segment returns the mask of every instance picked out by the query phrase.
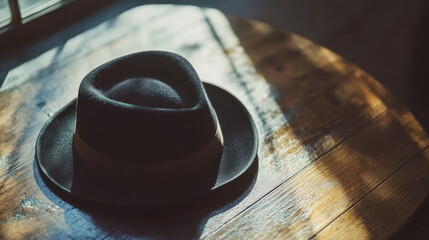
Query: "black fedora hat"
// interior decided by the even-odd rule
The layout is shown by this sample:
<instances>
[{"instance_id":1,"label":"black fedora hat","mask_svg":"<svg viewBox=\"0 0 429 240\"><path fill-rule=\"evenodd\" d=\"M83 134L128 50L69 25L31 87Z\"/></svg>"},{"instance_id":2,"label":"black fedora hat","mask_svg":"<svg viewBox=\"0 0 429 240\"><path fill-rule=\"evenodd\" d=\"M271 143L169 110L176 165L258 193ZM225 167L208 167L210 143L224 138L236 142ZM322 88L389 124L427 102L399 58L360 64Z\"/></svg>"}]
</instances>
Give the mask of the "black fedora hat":
<instances>
[{"instance_id":1,"label":"black fedora hat","mask_svg":"<svg viewBox=\"0 0 429 240\"><path fill-rule=\"evenodd\" d=\"M229 184L237 182L257 164L258 137L256 128L250 115L244 106L232 95L219 87L201 82L196 72L188 61L174 53L154 51L131 54L108 62L91 71L82 81L79 90L78 97L56 113L42 128L36 143L36 157L39 168L46 180L57 189L73 196L86 200L117 205L149 206L173 204L184 202L223 188Z\"/></svg>"}]
</instances>

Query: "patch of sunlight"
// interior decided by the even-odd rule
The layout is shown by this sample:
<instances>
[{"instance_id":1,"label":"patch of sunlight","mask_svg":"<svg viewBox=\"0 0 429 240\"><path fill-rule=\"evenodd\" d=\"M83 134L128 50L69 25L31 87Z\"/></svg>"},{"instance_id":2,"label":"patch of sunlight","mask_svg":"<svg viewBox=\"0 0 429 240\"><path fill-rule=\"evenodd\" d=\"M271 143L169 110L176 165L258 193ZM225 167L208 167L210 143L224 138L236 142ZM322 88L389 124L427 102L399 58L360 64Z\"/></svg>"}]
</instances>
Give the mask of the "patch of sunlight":
<instances>
[{"instance_id":1,"label":"patch of sunlight","mask_svg":"<svg viewBox=\"0 0 429 240\"><path fill-rule=\"evenodd\" d=\"M345 229L333 229L329 228L329 231L323 231L315 237L318 239L332 239L333 236L341 236L343 237L348 236L349 239L354 239L357 237L350 233L358 234L358 239L364 240L368 239L372 239L371 233L368 229L367 223L362 219L358 217L360 215L354 209L350 209L346 214L342 215L342 221L349 223Z\"/></svg>"},{"instance_id":2,"label":"patch of sunlight","mask_svg":"<svg viewBox=\"0 0 429 240\"><path fill-rule=\"evenodd\" d=\"M39 197L31 196L22 198L17 211L15 215L11 217L7 221L3 223L3 236L7 239L20 239L24 236L30 235L37 232L39 233L38 238L46 238L49 233L48 230L55 227L62 228L67 225L64 216L64 210L54 204L43 195L37 196Z\"/></svg>"},{"instance_id":3,"label":"patch of sunlight","mask_svg":"<svg viewBox=\"0 0 429 240\"><path fill-rule=\"evenodd\" d=\"M297 138L289 135L290 125L287 119L287 113L284 113L276 100L276 96L273 92L272 86L270 86L262 75L258 73L254 66L252 61L240 44L240 42L230 24L223 14L219 14L218 10L207 9L202 12L206 15L215 30L220 42L219 51L224 51L231 60L222 62L231 62L230 72L235 75L235 81L231 81L232 77L221 83L223 87L232 92L242 101L253 116L259 132L260 142L264 142L272 134L281 133L272 144L274 145L276 151L270 153L269 148L269 144L261 144L260 155L265 156L264 152L268 151L268 157L282 159L282 162L293 165L303 166L309 163L312 159L309 153ZM272 161L268 159L261 159L261 161Z\"/></svg>"},{"instance_id":4,"label":"patch of sunlight","mask_svg":"<svg viewBox=\"0 0 429 240\"><path fill-rule=\"evenodd\" d=\"M7 157L4 156L0 156L0 176L4 176L6 174L7 170L7 166L6 161L7 161Z\"/></svg>"},{"instance_id":5,"label":"patch of sunlight","mask_svg":"<svg viewBox=\"0 0 429 240\"><path fill-rule=\"evenodd\" d=\"M30 77L35 75L41 69L49 67L56 55L60 47L55 47L28 61L8 71L4 81L0 89L2 91L13 86L19 85L29 79Z\"/></svg>"}]
</instances>

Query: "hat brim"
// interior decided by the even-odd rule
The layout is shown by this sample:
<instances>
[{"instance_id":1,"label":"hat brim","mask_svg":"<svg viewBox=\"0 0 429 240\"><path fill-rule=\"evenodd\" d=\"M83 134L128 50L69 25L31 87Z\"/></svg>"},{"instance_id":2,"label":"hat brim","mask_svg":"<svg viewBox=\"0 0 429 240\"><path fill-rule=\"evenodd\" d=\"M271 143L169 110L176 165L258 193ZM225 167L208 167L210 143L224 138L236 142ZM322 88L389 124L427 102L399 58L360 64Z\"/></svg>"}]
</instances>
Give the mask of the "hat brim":
<instances>
[{"instance_id":1,"label":"hat brim","mask_svg":"<svg viewBox=\"0 0 429 240\"><path fill-rule=\"evenodd\" d=\"M244 181L257 165L258 136L256 127L249 113L240 101L228 92L214 85L204 83L205 90L217 114L224 138L224 147L217 177L216 182L212 188L202 192L192 192L186 195L168 199L157 199L145 194L145 189L133 187L115 187L92 174L78 158L73 149L73 137L76 122L76 100L72 101L59 111L45 124L40 133L36 145L36 159L40 170L48 182L57 189L80 199L107 204L133 206L147 206L172 205L200 197L209 193L221 190L231 184L251 184L247 181Z\"/></svg>"}]
</instances>

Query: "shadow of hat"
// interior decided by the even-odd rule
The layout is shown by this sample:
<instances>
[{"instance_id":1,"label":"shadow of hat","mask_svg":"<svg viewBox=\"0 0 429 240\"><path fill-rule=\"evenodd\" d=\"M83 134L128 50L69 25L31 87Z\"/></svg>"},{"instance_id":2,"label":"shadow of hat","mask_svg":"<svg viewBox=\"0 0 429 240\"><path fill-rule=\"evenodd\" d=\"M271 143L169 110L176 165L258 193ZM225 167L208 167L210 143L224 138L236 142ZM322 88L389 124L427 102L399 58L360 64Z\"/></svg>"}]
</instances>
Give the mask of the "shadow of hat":
<instances>
[{"instance_id":1,"label":"shadow of hat","mask_svg":"<svg viewBox=\"0 0 429 240\"><path fill-rule=\"evenodd\" d=\"M85 200L116 205L147 206L159 206L182 203L225 187L234 182L236 185L256 162L258 142L257 131L252 119L245 107L232 95L219 87L201 82L197 74L188 61L174 53L153 51L132 54L111 61L91 71L82 81L79 90L78 97L56 113L42 128L36 143L36 157L39 168L49 182L62 191Z\"/></svg>"}]
</instances>

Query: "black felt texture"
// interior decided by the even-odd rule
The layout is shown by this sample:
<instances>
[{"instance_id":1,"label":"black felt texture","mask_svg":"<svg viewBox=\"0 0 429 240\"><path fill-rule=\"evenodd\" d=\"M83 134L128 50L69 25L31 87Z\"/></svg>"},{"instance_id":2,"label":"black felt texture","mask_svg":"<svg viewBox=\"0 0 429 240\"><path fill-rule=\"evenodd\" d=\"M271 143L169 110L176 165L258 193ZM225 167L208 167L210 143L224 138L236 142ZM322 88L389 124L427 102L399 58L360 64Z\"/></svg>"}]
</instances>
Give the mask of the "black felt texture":
<instances>
[{"instance_id":1,"label":"black felt texture","mask_svg":"<svg viewBox=\"0 0 429 240\"><path fill-rule=\"evenodd\" d=\"M186 96L180 96L178 92L166 83L160 80L151 78L131 78L120 82L104 93L105 96L114 100L134 105L158 108L175 108L179 109L185 107Z\"/></svg>"},{"instance_id":2,"label":"black felt texture","mask_svg":"<svg viewBox=\"0 0 429 240\"><path fill-rule=\"evenodd\" d=\"M188 156L204 146L212 139L216 130L216 116L208 100L198 75L188 61L175 53L151 51L138 53L119 58L102 65L91 72L84 78L79 88L77 112L77 130L84 141L97 150L113 158L125 161L149 164L154 164Z\"/></svg>"}]
</instances>

